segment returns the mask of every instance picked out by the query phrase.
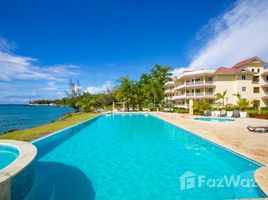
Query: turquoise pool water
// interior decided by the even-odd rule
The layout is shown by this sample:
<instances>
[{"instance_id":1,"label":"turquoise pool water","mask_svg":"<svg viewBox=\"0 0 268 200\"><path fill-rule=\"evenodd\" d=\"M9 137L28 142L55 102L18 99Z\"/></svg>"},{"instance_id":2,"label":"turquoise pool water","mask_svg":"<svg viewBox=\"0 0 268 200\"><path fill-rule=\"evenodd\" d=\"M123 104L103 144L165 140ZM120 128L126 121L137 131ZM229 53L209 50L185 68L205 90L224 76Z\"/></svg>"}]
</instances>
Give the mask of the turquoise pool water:
<instances>
[{"instance_id":1,"label":"turquoise pool water","mask_svg":"<svg viewBox=\"0 0 268 200\"><path fill-rule=\"evenodd\" d=\"M19 153L17 149L8 146L2 145L0 143L0 170L4 168L18 157Z\"/></svg>"},{"instance_id":2,"label":"turquoise pool water","mask_svg":"<svg viewBox=\"0 0 268 200\"><path fill-rule=\"evenodd\" d=\"M159 199L163 200L184 199L219 199L242 198L259 197L263 196L258 187L249 186L245 188L241 186L220 187L198 186L196 181L194 188L183 189L182 175L205 176L206 180L211 180L234 177L248 180L253 178L253 172L261 166L204 140L182 129L149 115L133 114L131 115L108 115L99 117L34 143L38 149L38 157L36 163L36 178L33 188L25 199L29 200L38 199L69 199L128 200L142 200ZM194 186L188 182L192 180L188 179L187 186Z\"/></svg>"},{"instance_id":3,"label":"turquoise pool water","mask_svg":"<svg viewBox=\"0 0 268 200\"><path fill-rule=\"evenodd\" d=\"M210 121L225 122L231 122L236 121L234 119L224 118L219 118L205 117L201 117L197 118L193 118L196 120L206 121Z\"/></svg>"}]
</instances>

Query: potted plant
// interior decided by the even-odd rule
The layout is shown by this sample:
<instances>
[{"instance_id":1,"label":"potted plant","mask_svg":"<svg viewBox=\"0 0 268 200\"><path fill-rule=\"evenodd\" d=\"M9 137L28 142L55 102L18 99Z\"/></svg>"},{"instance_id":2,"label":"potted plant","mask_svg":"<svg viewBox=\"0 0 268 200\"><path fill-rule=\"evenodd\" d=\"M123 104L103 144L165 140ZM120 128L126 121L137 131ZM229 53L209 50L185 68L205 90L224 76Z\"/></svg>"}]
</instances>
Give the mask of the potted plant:
<instances>
[{"instance_id":1,"label":"potted plant","mask_svg":"<svg viewBox=\"0 0 268 200\"><path fill-rule=\"evenodd\" d=\"M225 109L227 112L227 117L232 117L233 112L235 109L235 105L231 104L227 104L225 105Z\"/></svg>"}]
</instances>

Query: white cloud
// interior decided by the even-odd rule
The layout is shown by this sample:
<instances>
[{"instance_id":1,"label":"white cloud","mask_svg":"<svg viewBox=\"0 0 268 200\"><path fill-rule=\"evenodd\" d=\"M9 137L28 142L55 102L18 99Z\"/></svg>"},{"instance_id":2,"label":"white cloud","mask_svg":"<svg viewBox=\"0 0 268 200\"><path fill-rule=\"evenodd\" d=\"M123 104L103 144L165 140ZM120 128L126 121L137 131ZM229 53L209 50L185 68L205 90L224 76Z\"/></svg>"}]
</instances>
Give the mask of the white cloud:
<instances>
[{"instance_id":1,"label":"white cloud","mask_svg":"<svg viewBox=\"0 0 268 200\"><path fill-rule=\"evenodd\" d=\"M221 66L230 66L242 60L256 55L264 59L268 59L268 1L258 0L254 0L250 1L246 0L239 0L234 4L233 8L227 11L223 14L212 20L205 26L207 33L211 32L212 34L208 41L194 57L189 67L196 69L203 68L213 68Z\"/></svg>"},{"instance_id":2,"label":"white cloud","mask_svg":"<svg viewBox=\"0 0 268 200\"><path fill-rule=\"evenodd\" d=\"M21 56L15 54L11 52L15 47L13 43L9 42L5 38L0 38L0 67L1 71L0 76L0 81L21 80L42 80L61 81L75 75L74 69L79 67L72 65L63 65L45 66L35 65L37 59L29 57Z\"/></svg>"},{"instance_id":3,"label":"white cloud","mask_svg":"<svg viewBox=\"0 0 268 200\"><path fill-rule=\"evenodd\" d=\"M90 86L86 89L86 93L87 92L91 94L93 94L106 93L109 88L110 90L113 86L113 85L111 81L106 81L103 85L97 86Z\"/></svg>"},{"instance_id":4,"label":"white cloud","mask_svg":"<svg viewBox=\"0 0 268 200\"><path fill-rule=\"evenodd\" d=\"M16 48L16 44L13 42L11 42L6 39L2 37L0 37L0 51L7 52L9 52L15 49Z\"/></svg>"},{"instance_id":5,"label":"white cloud","mask_svg":"<svg viewBox=\"0 0 268 200\"><path fill-rule=\"evenodd\" d=\"M188 68L178 68L174 70L174 74L177 75L186 70L213 69L221 66L225 66L229 67L240 61L254 56L258 56L265 60L268 60L268 1L258 0L238 0L231 8L221 15L211 20L202 28L202 32L196 36L206 36L206 38L202 38L205 43L193 57Z\"/></svg>"},{"instance_id":6,"label":"white cloud","mask_svg":"<svg viewBox=\"0 0 268 200\"><path fill-rule=\"evenodd\" d=\"M50 91L54 91L58 90L58 85L57 87L56 82L47 82L47 86L43 88L45 89L44 90Z\"/></svg>"}]
</instances>

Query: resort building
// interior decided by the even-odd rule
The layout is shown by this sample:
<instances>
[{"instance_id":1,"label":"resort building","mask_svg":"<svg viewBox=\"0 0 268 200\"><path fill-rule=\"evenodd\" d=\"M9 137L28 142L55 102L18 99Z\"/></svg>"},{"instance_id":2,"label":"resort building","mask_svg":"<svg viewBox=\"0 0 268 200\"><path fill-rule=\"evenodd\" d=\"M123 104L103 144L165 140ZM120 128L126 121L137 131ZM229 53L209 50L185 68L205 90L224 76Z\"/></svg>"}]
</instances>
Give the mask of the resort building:
<instances>
[{"instance_id":1,"label":"resort building","mask_svg":"<svg viewBox=\"0 0 268 200\"><path fill-rule=\"evenodd\" d=\"M205 99L210 103L214 103L216 93L222 93L226 90L226 94L224 100L225 104L232 104L236 106L237 98L234 94L240 93L241 97L248 100L257 107L266 107L268 104L268 69L265 69L265 61L256 56L240 62L230 67L220 67L214 70L185 71L179 76L174 78L174 80L166 83L165 96L166 101L172 102L174 106L188 108L190 100L197 99Z\"/></svg>"}]
</instances>

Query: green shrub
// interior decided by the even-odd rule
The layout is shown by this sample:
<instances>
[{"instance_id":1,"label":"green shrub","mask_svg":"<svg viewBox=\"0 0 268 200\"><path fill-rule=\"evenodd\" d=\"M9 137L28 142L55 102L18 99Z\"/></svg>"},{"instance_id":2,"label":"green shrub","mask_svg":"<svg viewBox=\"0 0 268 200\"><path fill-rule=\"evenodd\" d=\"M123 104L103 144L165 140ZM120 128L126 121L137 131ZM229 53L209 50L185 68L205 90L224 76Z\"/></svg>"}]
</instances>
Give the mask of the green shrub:
<instances>
[{"instance_id":1,"label":"green shrub","mask_svg":"<svg viewBox=\"0 0 268 200\"><path fill-rule=\"evenodd\" d=\"M210 105L207 101L203 100L194 100L193 104L194 114L197 115L202 115L206 110L210 110L211 108L211 103Z\"/></svg>"},{"instance_id":2,"label":"green shrub","mask_svg":"<svg viewBox=\"0 0 268 200\"><path fill-rule=\"evenodd\" d=\"M268 113L260 113L262 114L256 113L249 113L248 116L252 118L266 119L268 119Z\"/></svg>"},{"instance_id":3,"label":"green shrub","mask_svg":"<svg viewBox=\"0 0 268 200\"><path fill-rule=\"evenodd\" d=\"M173 107L173 112L180 113L189 113L189 109L176 107Z\"/></svg>"},{"instance_id":4,"label":"green shrub","mask_svg":"<svg viewBox=\"0 0 268 200\"><path fill-rule=\"evenodd\" d=\"M232 104L226 104L224 108L224 110L228 111L232 111L237 110L237 106L236 106Z\"/></svg>"}]
</instances>

